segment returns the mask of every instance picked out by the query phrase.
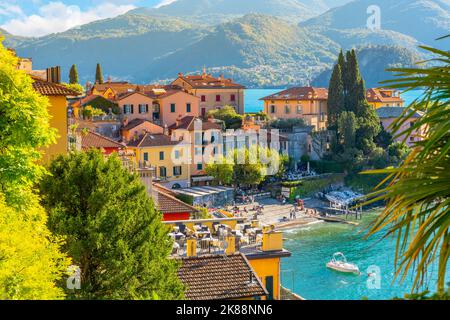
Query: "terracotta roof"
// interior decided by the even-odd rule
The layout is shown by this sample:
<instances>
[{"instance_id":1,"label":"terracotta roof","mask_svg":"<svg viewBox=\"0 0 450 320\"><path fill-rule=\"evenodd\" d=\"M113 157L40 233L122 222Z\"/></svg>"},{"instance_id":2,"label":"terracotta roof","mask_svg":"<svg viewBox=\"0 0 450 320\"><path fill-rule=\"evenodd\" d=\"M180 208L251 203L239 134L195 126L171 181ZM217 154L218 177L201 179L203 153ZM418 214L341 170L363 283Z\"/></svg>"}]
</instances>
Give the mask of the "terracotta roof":
<instances>
[{"instance_id":1,"label":"terracotta roof","mask_svg":"<svg viewBox=\"0 0 450 320\"><path fill-rule=\"evenodd\" d=\"M155 192L154 192L153 196L159 210L163 213L192 213L198 210L194 207L185 203L174 196L162 188L158 187L154 183L153 188Z\"/></svg>"},{"instance_id":2,"label":"terracotta roof","mask_svg":"<svg viewBox=\"0 0 450 320\"><path fill-rule=\"evenodd\" d=\"M375 88L371 88L366 91L366 95L368 102L382 102L389 103L387 102L396 103L401 103L405 101L400 97L400 95L396 96L389 96L388 91L392 94L395 94L399 91L391 89Z\"/></svg>"},{"instance_id":3,"label":"terracotta roof","mask_svg":"<svg viewBox=\"0 0 450 320\"><path fill-rule=\"evenodd\" d=\"M81 135L82 145L82 149L84 150L88 150L92 148L98 148L96 149L105 148L115 148L122 149L126 147L124 145L106 137L92 131L88 131L87 135L83 133Z\"/></svg>"},{"instance_id":4,"label":"terracotta roof","mask_svg":"<svg viewBox=\"0 0 450 320\"><path fill-rule=\"evenodd\" d=\"M92 101L98 98L101 99L114 103L114 102L102 96L98 95L88 95L84 97L75 101L70 105L74 107L84 106L91 102Z\"/></svg>"},{"instance_id":5,"label":"terracotta roof","mask_svg":"<svg viewBox=\"0 0 450 320\"><path fill-rule=\"evenodd\" d=\"M222 76L218 77L219 78L214 77L210 74L204 73L200 75L185 75L179 74L179 78L183 80L187 83L194 88L228 88L245 89L245 87L241 85L236 83L231 79L226 79Z\"/></svg>"},{"instance_id":6,"label":"terracotta roof","mask_svg":"<svg viewBox=\"0 0 450 320\"><path fill-rule=\"evenodd\" d=\"M128 142L128 146L133 147L147 147L166 146L170 146L177 145L181 144L180 141L172 141L171 137L167 135L161 134L156 134L146 133L142 136L141 136L136 140L132 140Z\"/></svg>"},{"instance_id":7,"label":"terracotta roof","mask_svg":"<svg viewBox=\"0 0 450 320\"><path fill-rule=\"evenodd\" d=\"M195 120L200 121L202 121L202 130L222 130L222 125L219 124L214 122L208 121L204 121L199 118L192 116L187 116L178 120L179 124L175 123L168 128L171 130L182 129L190 131L194 131L195 127Z\"/></svg>"},{"instance_id":8,"label":"terracotta roof","mask_svg":"<svg viewBox=\"0 0 450 320\"><path fill-rule=\"evenodd\" d=\"M100 92L104 92L109 88L119 95L123 94L139 92L145 93L150 92L155 89L163 89L167 91L174 90L182 90L177 86L170 85L148 84L141 85L136 84L132 84L127 82L106 82L102 84L94 84L91 90L96 90Z\"/></svg>"},{"instance_id":9,"label":"terracotta roof","mask_svg":"<svg viewBox=\"0 0 450 320\"><path fill-rule=\"evenodd\" d=\"M389 119L398 118L403 115L403 114L406 109L407 108L401 107L382 107L377 109L376 110L376 111L380 119ZM417 111L412 111L406 114L411 114L412 119L413 118L419 118L423 116L423 112ZM413 112L413 114L410 113Z\"/></svg>"},{"instance_id":10,"label":"terracotta roof","mask_svg":"<svg viewBox=\"0 0 450 320\"><path fill-rule=\"evenodd\" d=\"M127 125L122 128L123 130L127 130L127 131L132 129L146 122L150 123L153 125L160 127L160 126L146 119L134 119L130 121L129 121Z\"/></svg>"},{"instance_id":11,"label":"terracotta roof","mask_svg":"<svg viewBox=\"0 0 450 320\"><path fill-rule=\"evenodd\" d=\"M35 77L32 77L33 81L33 87L36 91L42 95L51 96L77 96L80 94L79 93L69 89L66 87L62 85L46 81L43 80Z\"/></svg>"},{"instance_id":12,"label":"terracotta roof","mask_svg":"<svg viewBox=\"0 0 450 320\"><path fill-rule=\"evenodd\" d=\"M261 100L328 100L328 89L324 88L306 87L294 87L289 89L270 95L260 99Z\"/></svg>"},{"instance_id":13,"label":"terracotta roof","mask_svg":"<svg viewBox=\"0 0 450 320\"><path fill-rule=\"evenodd\" d=\"M181 258L182 264L178 272L179 278L187 288L185 295L188 300L215 300L234 299L259 296L266 296L268 293L243 254L237 253L235 254L226 256L222 255L213 255Z\"/></svg>"}]
</instances>

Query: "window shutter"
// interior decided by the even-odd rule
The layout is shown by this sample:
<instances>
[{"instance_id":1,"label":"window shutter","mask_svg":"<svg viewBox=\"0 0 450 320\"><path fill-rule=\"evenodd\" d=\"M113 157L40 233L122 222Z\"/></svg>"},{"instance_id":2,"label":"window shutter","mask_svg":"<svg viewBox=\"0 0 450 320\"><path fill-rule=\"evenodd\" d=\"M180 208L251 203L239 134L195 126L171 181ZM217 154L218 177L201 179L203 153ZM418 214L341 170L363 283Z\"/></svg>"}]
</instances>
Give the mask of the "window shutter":
<instances>
[{"instance_id":1,"label":"window shutter","mask_svg":"<svg viewBox=\"0 0 450 320\"><path fill-rule=\"evenodd\" d=\"M124 105L123 108L123 114L127 114L127 105Z\"/></svg>"},{"instance_id":2,"label":"window shutter","mask_svg":"<svg viewBox=\"0 0 450 320\"><path fill-rule=\"evenodd\" d=\"M131 114L134 114L134 106L135 105L131 104Z\"/></svg>"},{"instance_id":3,"label":"window shutter","mask_svg":"<svg viewBox=\"0 0 450 320\"><path fill-rule=\"evenodd\" d=\"M146 104L146 113L150 112L149 111L149 106L150 105Z\"/></svg>"}]
</instances>

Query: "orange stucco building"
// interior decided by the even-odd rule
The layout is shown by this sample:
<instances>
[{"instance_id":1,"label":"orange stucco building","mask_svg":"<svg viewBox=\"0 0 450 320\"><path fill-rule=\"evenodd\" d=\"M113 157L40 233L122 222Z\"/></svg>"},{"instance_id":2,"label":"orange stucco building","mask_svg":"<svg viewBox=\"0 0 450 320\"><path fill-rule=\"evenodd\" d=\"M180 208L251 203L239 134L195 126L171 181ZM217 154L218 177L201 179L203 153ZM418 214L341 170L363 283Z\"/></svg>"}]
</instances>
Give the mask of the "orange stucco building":
<instances>
[{"instance_id":1,"label":"orange stucco building","mask_svg":"<svg viewBox=\"0 0 450 320\"><path fill-rule=\"evenodd\" d=\"M178 78L172 82L172 85L177 86L196 96L200 99L200 116L205 117L208 111L222 108L225 106L233 106L238 114L244 114L244 95L245 87L236 83L231 79L227 79L222 75L216 78L209 74L204 70L201 75L184 75L181 73L178 74Z\"/></svg>"},{"instance_id":2,"label":"orange stucco building","mask_svg":"<svg viewBox=\"0 0 450 320\"><path fill-rule=\"evenodd\" d=\"M270 119L290 119L297 118L302 119L310 126L314 126L316 130L323 130L327 128L327 111L328 90L324 88L304 87L294 87L260 99L264 101L264 111Z\"/></svg>"}]
</instances>

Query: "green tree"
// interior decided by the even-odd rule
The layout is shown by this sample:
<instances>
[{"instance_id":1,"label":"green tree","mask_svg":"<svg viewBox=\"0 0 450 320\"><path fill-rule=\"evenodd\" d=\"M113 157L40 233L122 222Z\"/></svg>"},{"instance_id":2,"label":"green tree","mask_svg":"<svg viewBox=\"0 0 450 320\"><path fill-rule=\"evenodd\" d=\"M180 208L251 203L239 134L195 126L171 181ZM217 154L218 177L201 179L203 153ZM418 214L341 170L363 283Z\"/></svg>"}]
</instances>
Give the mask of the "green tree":
<instances>
[{"instance_id":1,"label":"green tree","mask_svg":"<svg viewBox=\"0 0 450 320\"><path fill-rule=\"evenodd\" d=\"M344 111L339 115L338 122L338 128L339 144L342 148L344 152L355 148L356 142L356 134L358 127L357 119L354 113L348 111Z\"/></svg>"},{"instance_id":2,"label":"green tree","mask_svg":"<svg viewBox=\"0 0 450 320\"><path fill-rule=\"evenodd\" d=\"M104 82L104 80L102 70L100 63L97 63L96 69L96 73L95 77L96 83L103 84Z\"/></svg>"},{"instance_id":3,"label":"green tree","mask_svg":"<svg viewBox=\"0 0 450 320\"><path fill-rule=\"evenodd\" d=\"M330 81L329 85L328 104L328 121L330 129L335 130L337 126L338 117L344 108L345 104L344 88L342 76L342 68L339 62L334 67ZM341 53L342 56L342 50Z\"/></svg>"},{"instance_id":4,"label":"green tree","mask_svg":"<svg viewBox=\"0 0 450 320\"><path fill-rule=\"evenodd\" d=\"M73 64L70 70L69 75L69 84L77 84L79 83L79 79L78 75L77 66L74 64Z\"/></svg>"},{"instance_id":5,"label":"green tree","mask_svg":"<svg viewBox=\"0 0 450 320\"><path fill-rule=\"evenodd\" d=\"M23 72L16 69L19 60L0 44L0 190L5 196L5 200L8 205L18 206L23 205L32 197L32 187L39 178L45 173L45 169L39 162L41 155L39 149L55 142L56 130L49 128L48 99L38 94L32 87L32 79Z\"/></svg>"},{"instance_id":6,"label":"green tree","mask_svg":"<svg viewBox=\"0 0 450 320\"><path fill-rule=\"evenodd\" d=\"M217 183L224 185L229 185L233 182L234 166L231 162L227 162L225 158L221 157L214 162L207 164L205 168L206 173L210 176L214 178Z\"/></svg>"},{"instance_id":7,"label":"green tree","mask_svg":"<svg viewBox=\"0 0 450 320\"><path fill-rule=\"evenodd\" d=\"M450 254L450 150L449 146L450 136L450 53L429 47L420 47L436 57L433 61L433 66L424 68L394 69L389 70L397 73L398 78L384 82L391 88L398 88L408 90L425 89L425 93L407 108L412 112L405 113L393 123L394 136L409 136L419 128L427 127L427 134L423 140L414 145L411 151L399 167L367 172L373 174L388 174L387 187L381 187L370 195L372 199L368 203L384 199L387 203L384 210L371 227L370 234L388 230L385 237L397 235L396 257L397 277L406 278L410 270L414 269L414 281L413 290L419 290L427 276L430 265L437 265L438 293L442 295L445 290L445 282ZM403 124L408 122L416 111L423 111L424 115L416 121L414 125L404 131Z\"/></svg>"},{"instance_id":8,"label":"green tree","mask_svg":"<svg viewBox=\"0 0 450 320\"><path fill-rule=\"evenodd\" d=\"M250 150L245 148L235 150L234 159L235 163L234 168L234 180L237 185L245 185L249 186L258 185L264 180L265 176L265 167L261 162L258 156L258 152L257 148L253 148Z\"/></svg>"},{"instance_id":9,"label":"green tree","mask_svg":"<svg viewBox=\"0 0 450 320\"><path fill-rule=\"evenodd\" d=\"M52 162L49 169L52 175L45 178L40 185L43 205L49 213L49 227L56 235L65 237L67 241L65 247L76 265L80 267L82 275L81 290L66 293L72 298L93 299L178 299L183 297L183 287L177 276L178 263L169 257L172 247L172 242L168 236L168 228L161 222L162 216L155 208L139 178L122 168L121 161L114 155L105 160L100 152L93 150L87 153L78 153L67 156L61 156Z\"/></svg>"},{"instance_id":10,"label":"green tree","mask_svg":"<svg viewBox=\"0 0 450 320\"><path fill-rule=\"evenodd\" d=\"M243 116L237 113L234 107L230 106L224 106L223 108L209 111L207 116L210 116L218 120L222 120L225 124L226 129L240 129L242 126Z\"/></svg>"}]
</instances>

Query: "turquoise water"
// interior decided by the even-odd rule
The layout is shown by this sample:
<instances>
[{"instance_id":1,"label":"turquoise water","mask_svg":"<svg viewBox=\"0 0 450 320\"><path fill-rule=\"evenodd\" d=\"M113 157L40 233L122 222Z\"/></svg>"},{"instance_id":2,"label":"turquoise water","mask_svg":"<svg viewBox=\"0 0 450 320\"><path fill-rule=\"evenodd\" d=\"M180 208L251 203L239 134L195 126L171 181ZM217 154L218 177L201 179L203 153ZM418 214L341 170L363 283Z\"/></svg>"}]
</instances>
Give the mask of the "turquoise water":
<instances>
[{"instance_id":1,"label":"turquoise water","mask_svg":"<svg viewBox=\"0 0 450 320\"><path fill-rule=\"evenodd\" d=\"M249 113L253 113L257 112L262 111L264 106L263 101L258 100L261 98L275 93L284 90L283 88L279 89L249 89L245 90L245 112ZM405 101L405 106L409 105L415 99L424 91L419 90L415 90L402 94L402 97Z\"/></svg>"},{"instance_id":2,"label":"turquoise water","mask_svg":"<svg viewBox=\"0 0 450 320\"><path fill-rule=\"evenodd\" d=\"M376 214L372 213L366 215L360 226L328 223L320 223L302 229L290 230L286 231L284 235L285 240L284 247L292 253L291 257L282 259L282 284L306 299L317 300L358 300L366 297L375 300L383 300L395 297L402 297L411 291L412 277L408 276L404 283L397 282L393 283L394 277L394 264L395 242L391 239L381 239L381 235L366 240L363 232L370 222L375 218ZM355 263L363 274L359 276L343 274L327 269L325 265L330 260L335 252L344 252L349 262ZM367 285L368 277L367 272L375 272L381 276L380 289L369 289ZM427 284L430 291L435 291L436 285L437 267L435 270L431 270L427 280ZM377 266L380 272L368 271L370 266Z\"/></svg>"}]
</instances>

